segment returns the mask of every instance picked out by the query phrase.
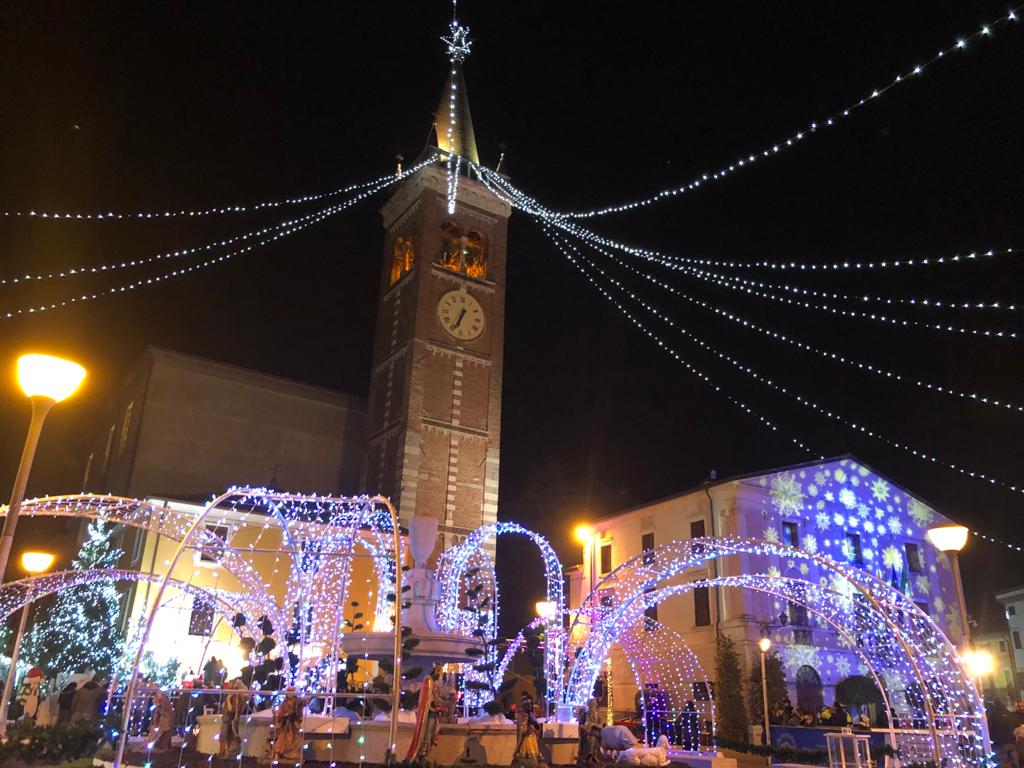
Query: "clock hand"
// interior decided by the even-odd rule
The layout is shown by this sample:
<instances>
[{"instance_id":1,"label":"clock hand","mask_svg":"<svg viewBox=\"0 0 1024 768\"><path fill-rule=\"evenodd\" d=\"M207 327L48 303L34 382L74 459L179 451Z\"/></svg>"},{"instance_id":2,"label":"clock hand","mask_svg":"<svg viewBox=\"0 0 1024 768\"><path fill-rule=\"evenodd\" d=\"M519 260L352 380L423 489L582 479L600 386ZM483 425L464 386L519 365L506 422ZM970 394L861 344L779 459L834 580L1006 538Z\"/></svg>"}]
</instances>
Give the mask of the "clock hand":
<instances>
[{"instance_id":1,"label":"clock hand","mask_svg":"<svg viewBox=\"0 0 1024 768\"><path fill-rule=\"evenodd\" d=\"M462 309L460 313L455 321L451 326L453 330L457 328L466 314L466 309Z\"/></svg>"}]
</instances>

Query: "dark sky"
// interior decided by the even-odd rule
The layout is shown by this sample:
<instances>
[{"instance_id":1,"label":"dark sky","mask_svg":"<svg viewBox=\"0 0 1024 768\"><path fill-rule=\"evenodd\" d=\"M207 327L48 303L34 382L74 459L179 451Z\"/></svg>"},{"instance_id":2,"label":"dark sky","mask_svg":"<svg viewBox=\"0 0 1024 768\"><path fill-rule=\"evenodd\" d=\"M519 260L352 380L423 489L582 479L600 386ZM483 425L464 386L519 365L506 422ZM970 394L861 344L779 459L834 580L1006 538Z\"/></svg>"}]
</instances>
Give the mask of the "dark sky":
<instances>
[{"instance_id":1,"label":"dark sky","mask_svg":"<svg viewBox=\"0 0 1024 768\"><path fill-rule=\"evenodd\" d=\"M325 191L389 172L396 152L414 158L424 145L447 67L439 43L450 13L446 3L62 3L33 1L0 4L0 209L188 209ZM556 208L592 207L652 193L764 147L865 94L1008 10L1003 2L954 3L488 2L464 0L460 12L477 42L465 69L482 160L492 167L504 142L512 181ZM1001 28L805 144L710 187L646 210L590 221L601 233L686 256L807 261L941 255L1024 244L1024 66L1024 30ZM526 216L511 219L500 514L549 533L572 561L566 533L574 522L686 488L716 469L720 476L804 460L805 455L715 394L640 335L587 286ZM51 416L30 493L78 489L87 446L105 399L146 344L157 344L338 389L366 393L381 241L377 199L263 250L163 284L54 313L0 322L0 362L34 346L74 355L91 370L87 388ZM650 293L677 321L788 387L894 438L1012 482L1022 481L1020 428L1024 415L987 409L872 378L743 331L687 304ZM674 276L678 288L816 345L968 391L1023 401L1021 341L968 339L791 309ZM1020 544L1021 496L922 462L796 407L681 339L678 349L730 391L828 455L851 452L964 522ZM0 222L2 276L79 264L108 263L202 243L313 210L309 207L245 216L135 223ZM1018 257L970 266L854 274L754 273L763 279L851 293L1022 301ZM973 596L1023 580L1021 556L977 541L964 556L964 570ZM26 306L165 271L165 266L0 290L0 308ZM0 477L12 479L28 412L12 383L0 388ZM897 316L970 326L1022 327L1017 314L931 311L904 307ZM539 561L505 557L505 595L513 578L538 591Z\"/></svg>"}]
</instances>

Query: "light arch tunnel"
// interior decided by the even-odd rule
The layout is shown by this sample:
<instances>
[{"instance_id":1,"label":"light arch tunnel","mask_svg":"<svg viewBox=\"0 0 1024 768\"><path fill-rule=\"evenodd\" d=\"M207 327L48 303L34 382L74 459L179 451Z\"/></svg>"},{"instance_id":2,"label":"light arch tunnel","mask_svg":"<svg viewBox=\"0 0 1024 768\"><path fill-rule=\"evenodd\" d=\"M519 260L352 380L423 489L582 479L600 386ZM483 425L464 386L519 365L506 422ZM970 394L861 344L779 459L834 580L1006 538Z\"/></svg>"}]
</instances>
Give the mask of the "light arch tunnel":
<instances>
[{"instance_id":1,"label":"light arch tunnel","mask_svg":"<svg viewBox=\"0 0 1024 768\"><path fill-rule=\"evenodd\" d=\"M328 646L342 647L341 610L350 584L352 557L345 555L358 548L371 557L377 581L373 620L376 625L389 624L392 605L387 594L394 591L395 559L390 530L377 518L389 518L371 498L340 499L295 496L256 489L234 488L205 506L200 516L138 499L99 494L76 494L32 499L21 506L24 517L68 517L101 521L147 532L190 550L215 552L218 566L238 583L237 591L199 588L168 573L168 587L211 603L217 613L227 609L227 599L238 603L249 620L265 615L274 627L271 637L283 636L305 609L307 617L305 636L328 639ZM236 509L246 516L258 511L263 530L275 528L281 531L281 543L274 551L288 562L284 601L275 598L252 562L253 550L233 543L234 530L229 519ZM148 581L160 585L162 577L139 572L96 569L96 581ZM4 586L36 584L43 590L49 579L80 576L86 571L68 571L66 577L54 573ZM25 586L7 590L8 599L25 592ZM342 504L328 522L322 521L333 505ZM220 537L206 526L225 527L228 532ZM316 538L316 548L303 546L304 540ZM287 504L298 504L302 509L288 511ZM7 515L7 507L1 507L0 517ZM161 600L157 610L168 604Z\"/></svg>"},{"instance_id":2,"label":"light arch tunnel","mask_svg":"<svg viewBox=\"0 0 1024 768\"><path fill-rule=\"evenodd\" d=\"M728 537L670 542L622 564L602 580L586 598L577 615L573 629L586 630L587 636L574 660L564 692L564 703L581 707L589 697L611 647L627 633L642 625L646 608L700 586L752 590L803 606L835 631L848 651L858 656L882 693L892 742L902 751L904 762L931 761L943 765L983 765L991 752L982 702L956 651L936 624L899 590L859 569L816 554L770 542ZM683 582L686 572L718 560L734 566L744 556L750 563L744 567L749 572ZM813 565L822 578L819 582L783 575L772 564L780 558Z\"/></svg>"}]
</instances>

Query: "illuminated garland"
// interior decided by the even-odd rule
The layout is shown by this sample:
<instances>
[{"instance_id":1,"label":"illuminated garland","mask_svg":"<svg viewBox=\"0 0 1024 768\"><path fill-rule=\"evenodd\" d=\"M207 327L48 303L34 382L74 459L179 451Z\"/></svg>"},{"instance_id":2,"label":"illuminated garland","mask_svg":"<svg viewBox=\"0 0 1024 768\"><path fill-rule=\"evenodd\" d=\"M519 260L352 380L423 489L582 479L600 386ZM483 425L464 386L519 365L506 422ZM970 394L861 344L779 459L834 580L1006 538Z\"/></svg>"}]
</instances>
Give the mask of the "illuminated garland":
<instances>
[{"instance_id":1,"label":"illuminated garland","mask_svg":"<svg viewBox=\"0 0 1024 768\"><path fill-rule=\"evenodd\" d=\"M891 438L877 430L852 420L772 380L684 328L639 297L592 262L580 255L583 262L600 274L621 293L626 295L650 314L657 318L698 346L729 364L747 376L767 387L794 400L802 406L811 410L852 430L930 463L939 464L964 475L1006 488L1012 491L1024 494L1024 489L992 476L934 456ZM639 328L646 329L643 323L638 321Z\"/></svg>"},{"instance_id":2,"label":"illuminated garland","mask_svg":"<svg viewBox=\"0 0 1024 768\"><path fill-rule=\"evenodd\" d=\"M956 40L925 62L897 75L885 86L871 90L867 95L823 118L811 121L807 127L764 149L741 157L732 163L717 170L703 173L687 184L678 187L663 190L651 196L633 201L585 211L556 212L558 218L589 218L612 213L618 213L648 206L654 203L690 192L715 181L724 179L742 168L750 166L765 158L771 157L797 145L820 130L836 125L844 118L848 117L857 109L880 97L892 89L923 74L926 68L953 52L966 49L969 42L988 36L1002 25L1018 21L1017 14L1024 6L1018 6L1006 14L979 28L976 32Z\"/></svg>"},{"instance_id":3,"label":"illuminated garland","mask_svg":"<svg viewBox=\"0 0 1024 768\"><path fill-rule=\"evenodd\" d=\"M472 42L468 37L470 29L460 24L455 16L455 6L453 2L453 17L449 27L449 37L440 38L445 43L450 65L449 116L447 127L447 138L449 154L447 158L447 211L449 215L454 215L456 207L458 188L458 182L462 160L461 155L451 154L454 150L454 134L457 117L458 69L468 56Z\"/></svg>"},{"instance_id":4,"label":"illuminated garland","mask_svg":"<svg viewBox=\"0 0 1024 768\"><path fill-rule=\"evenodd\" d=\"M50 220L101 220L105 221L118 220L138 220L169 219L183 217L195 218L219 215L252 213L284 206L299 205L326 199L374 185L385 177L373 181L356 183L327 192L248 204L232 204L204 209L180 210L121 212L65 212L26 210L2 211L0 215L5 218L20 218Z\"/></svg>"},{"instance_id":5,"label":"illuminated garland","mask_svg":"<svg viewBox=\"0 0 1024 768\"><path fill-rule=\"evenodd\" d=\"M847 651L860 656L886 693L891 726L909 726L918 717L929 723L925 738L901 730L897 737L900 746L929 754L922 746L931 746L933 758L945 758L953 765L980 765L989 756L982 704L953 647L932 620L901 591L861 569L809 551L771 542L731 537L703 538L691 541L676 541L648 550L622 564L599 583L582 604L576 622L590 624L589 636L576 657L565 693L566 703L578 705L586 700L611 647L626 630L639 626L647 606L697 587L734 587L762 592L809 608L843 634ZM680 585L679 578L720 558L736 558L741 575L708 578ZM799 576L783 575L782 566L790 569L800 562ZM891 694L904 691L906 695L897 698Z\"/></svg>"},{"instance_id":6,"label":"illuminated garland","mask_svg":"<svg viewBox=\"0 0 1024 768\"><path fill-rule=\"evenodd\" d=\"M55 272L30 274L0 279L0 286L73 277L89 274L98 274L122 269L138 267L168 259L182 258L205 252L246 240L258 238L276 231L285 230L299 223L319 221L342 210L384 188L405 178L436 160L436 155L432 155L399 175L389 174L356 186L362 188L371 188L367 192L343 203L330 206L308 215L284 221L279 224L262 228L204 245L164 252L148 257L127 260L113 264L83 265L69 267Z\"/></svg>"},{"instance_id":7,"label":"illuminated garland","mask_svg":"<svg viewBox=\"0 0 1024 768\"><path fill-rule=\"evenodd\" d=\"M600 245L590 244L593 250L612 260L615 264L672 294L743 327L808 352L816 354L825 359L840 363L875 375L884 379L908 383L924 389L971 402L1024 413L1024 406L992 397L962 391L940 384L928 382L869 363L856 360L842 354L816 347L786 334L758 324L742 316L733 313L701 299L689 295L628 263Z\"/></svg>"}]
</instances>

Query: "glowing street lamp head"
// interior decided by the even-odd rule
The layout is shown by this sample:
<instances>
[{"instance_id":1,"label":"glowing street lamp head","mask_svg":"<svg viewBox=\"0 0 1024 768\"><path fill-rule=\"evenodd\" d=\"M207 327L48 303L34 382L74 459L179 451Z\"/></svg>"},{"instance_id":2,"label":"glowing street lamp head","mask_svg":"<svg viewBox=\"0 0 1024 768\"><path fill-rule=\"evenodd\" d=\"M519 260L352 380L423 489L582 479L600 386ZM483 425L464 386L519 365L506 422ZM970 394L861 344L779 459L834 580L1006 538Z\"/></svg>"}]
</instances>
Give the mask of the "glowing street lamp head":
<instances>
[{"instance_id":1,"label":"glowing street lamp head","mask_svg":"<svg viewBox=\"0 0 1024 768\"><path fill-rule=\"evenodd\" d=\"M758 642L759 649L763 653L767 653L771 649L772 643L771 639L766 636L762 636Z\"/></svg>"},{"instance_id":2,"label":"glowing street lamp head","mask_svg":"<svg viewBox=\"0 0 1024 768\"><path fill-rule=\"evenodd\" d=\"M557 604L552 601L538 601L535 605L536 615L543 620L547 620L552 618L556 615L558 608Z\"/></svg>"},{"instance_id":3,"label":"glowing street lamp head","mask_svg":"<svg viewBox=\"0 0 1024 768\"><path fill-rule=\"evenodd\" d=\"M952 524L938 526L928 529L925 536L931 544L943 552L959 552L966 544L968 536L968 528L959 525Z\"/></svg>"},{"instance_id":4,"label":"glowing street lamp head","mask_svg":"<svg viewBox=\"0 0 1024 768\"><path fill-rule=\"evenodd\" d=\"M55 560L55 556L51 553L30 551L25 551L21 557L21 563L23 570L33 575L42 573L48 570L52 565Z\"/></svg>"},{"instance_id":5,"label":"glowing street lamp head","mask_svg":"<svg viewBox=\"0 0 1024 768\"><path fill-rule=\"evenodd\" d=\"M589 544L595 535L595 532L592 526L585 524L581 524L576 526L573 532L574 539L579 543L583 545Z\"/></svg>"},{"instance_id":6,"label":"glowing street lamp head","mask_svg":"<svg viewBox=\"0 0 1024 768\"><path fill-rule=\"evenodd\" d=\"M17 375L20 387L27 397L43 397L58 403L70 396L79 386L86 374L86 370L76 363L52 356L40 354L27 354L20 357L17 362Z\"/></svg>"},{"instance_id":7,"label":"glowing street lamp head","mask_svg":"<svg viewBox=\"0 0 1024 768\"><path fill-rule=\"evenodd\" d=\"M979 678L987 676L993 672L995 665L994 657L988 651L969 648L962 653L961 657L968 675L973 678Z\"/></svg>"}]
</instances>

